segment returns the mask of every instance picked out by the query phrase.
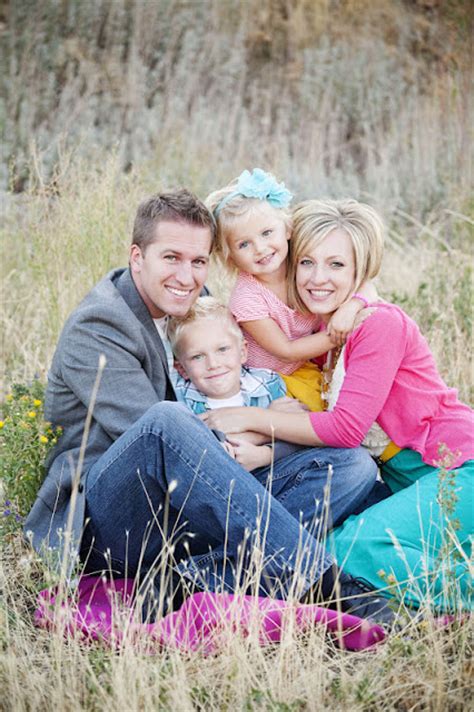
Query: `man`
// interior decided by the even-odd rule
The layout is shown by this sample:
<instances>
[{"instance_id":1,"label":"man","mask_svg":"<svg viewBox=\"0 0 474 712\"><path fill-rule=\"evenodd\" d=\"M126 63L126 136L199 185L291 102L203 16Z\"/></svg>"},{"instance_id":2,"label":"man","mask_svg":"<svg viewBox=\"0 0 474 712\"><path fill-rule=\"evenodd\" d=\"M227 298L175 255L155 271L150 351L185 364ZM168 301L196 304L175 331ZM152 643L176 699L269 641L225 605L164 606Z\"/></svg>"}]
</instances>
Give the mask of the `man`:
<instances>
[{"instance_id":1,"label":"man","mask_svg":"<svg viewBox=\"0 0 474 712\"><path fill-rule=\"evenodd\" d=\"M176 401L170 378L165 332L167 316L185 316L204 287L215 228L213 217L201 202L186 190L151 197L139 206L135 221L128 269L112 270L85 298L65 323L49 372L45 409L48 420L63 427L63 434L48 463L48 473L25 525L36 549L57 556L67 572L80 555L87 572L109 570L120 576L155 577L155 583L172 594L177 581L190 581L214 590L232 590L242 582L256 545L264 552L259 592L286 596L291 593L302 596L319 583L326 598L333 592L335 569L332 558L302 524L311 524L320 515L331 464L331 515L334 523L340 522L365 499L375 480L375 465L363 450L303 449L273 464L270 495L265 487L271 468L261 468L255 477L232 460L208 427ZM365 615L383 618L385 609L378 599L363 597L357 583L340 572L341 593L351 598L343 607Z\"/></svg>"}]
</instances>

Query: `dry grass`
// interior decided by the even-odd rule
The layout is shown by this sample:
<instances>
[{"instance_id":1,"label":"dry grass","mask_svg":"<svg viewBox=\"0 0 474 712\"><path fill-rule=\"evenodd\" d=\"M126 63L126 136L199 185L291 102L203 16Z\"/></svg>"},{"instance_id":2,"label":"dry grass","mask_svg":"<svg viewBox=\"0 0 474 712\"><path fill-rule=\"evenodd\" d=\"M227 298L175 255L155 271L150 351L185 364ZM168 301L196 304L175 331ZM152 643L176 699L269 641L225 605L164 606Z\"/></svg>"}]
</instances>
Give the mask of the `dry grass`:
<instances>
[{"instance_id":1,"label":"dry grass","mask_svg":"<svg viewBox=\"0 0 474 712\"><path fill-rule=\"evenodd\" d=\"M469 130L472 114L469 91L468 4L463 2L357 2L249 0L244 3L228 0L139 2L98 0L94 2L9 2L0 30L4 61L0 81L6 98L0 105L0 119L7 161L17 166L9 176L5 167L0 182L14 191L2 195L3 228L1 233L3 386L45 375L61 325L79 300L107 270L125 263L133 214L139 199L161 188L184 184L203 196L247 167L261 165L282 177L298 199L321 195L362 197L382 209L391 229L379 288L383 296L399 302L420 323L447 383L457 387L463 400L473 403L472 352L472 153ZM467 710L470 704L472 630L469 624L437 629L430 620L420 629L409 623L371 654L341 652L317 629L302 638L288 632L281 645L261 650L253 637L231 637L219 656L183 655L165 650L148 656L128 644L116 653L94 644L91 648L33 628L32 616L37 590L52 583L45 569L17 539L2 542L0 580L0 708L7 710L91 709L256 710L291 712L301 710ZM215 269L209 278L212 290L225 299L230 287L227 276Z\"/></svg>"},{"instance_id":2,"label":"dry grass","mask_svg":"<svg viewBox=\"0 0 474 712\"><path fill-rule=\"evenodd\" d=\"M465 710L469 704L471 627L468 623L448 629L437 629L430 620L421 629L409 624L371 654L341 652L318 628L303 637L288 632L280 645L261 650L254 636L244 639L232 635L218 656L184 655L169 650L146 655L127 643L116 653L96 644L90 647L33 628L32 616L37 590L51 583L43 566L17 541L2 547L1 589L2 647L0 670L4 710L94 709L233 710L287 711L330 709ZM75 157L61 170L52 195L47 184L11 201L3 241L5 275L2 326L7 337L4 344L7 383L44 373L64 318L89 288L107 269L125 262L131 222L137 201L151 190L165 185L172 171L179 175L180 164L170 165L166 179L152 180L147 172L123 174L114 155L95 168ZM424 224L395 210L390 214L392 228L380 287L385 297L393 294L420 321L446 378L468 400L472 384L469 355L471 277L468 268L470 219L445 205ZM229 287L226 275L215 270L210 281L213 290L225 298ZM193 185L203 194L211 187L203 177Z\"/></svg>"},{"instance_id":3,"label":"dry grass","mask_svg":"<svg viewBox=\"0 0 474 712\"><path fill-rule=\"evenodd\" d=\"M32 611L38 586L45 585L44 568L15 543L5 563L12 565L0 571L0 583L3 591L0 672L2 708L7 710L94 709L227 710L263 710L279 712L331 709L365 710L466 710L470 703L472 626L466 621L447 628L438 627L430 616L421 626L407 622L382 645L370 652L357 653L341 651L319 626L299 636L290 626L284 633L280 645L260 648L255 630L244 638L228 629L217 655L184 654L171 650L144 651L145 640L134 644L125 632L124 642L115 651L100 643L86 645L75 639L64 640L60 632L52 634L32 627Z\"/></svg>"}]
</instances>

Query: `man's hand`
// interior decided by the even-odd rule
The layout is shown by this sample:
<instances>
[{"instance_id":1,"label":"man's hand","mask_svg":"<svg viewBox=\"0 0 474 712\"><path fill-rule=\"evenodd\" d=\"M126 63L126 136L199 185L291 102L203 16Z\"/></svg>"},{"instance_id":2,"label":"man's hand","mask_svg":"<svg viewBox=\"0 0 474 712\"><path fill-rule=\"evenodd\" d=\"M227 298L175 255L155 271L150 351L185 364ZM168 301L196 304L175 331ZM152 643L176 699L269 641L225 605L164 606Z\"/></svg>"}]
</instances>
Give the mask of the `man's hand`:
<instances>
[{"instance_id":1,"label":"man's hand","mask_svg":"<svg viewBox=\"0 0 474 712\"><path fill-rule=\"evenodd\" d=\"M275 400L270 403L269 407L270 409L281 412L294 413L308 412L309 410L308 406L302 403L297 399L285 396Z\"/></svg>"},{"instance_id":2,"label":"man's hand","mask_svg":"<svg viewBox=\"0 0 474 712\"><path fill-rule=\"evenodd\" d=\"M235 460L240 464L248 471L271 464L272 456L272 449L265 445L255 445L243 440L237 436L229 436L229 441L235 453Z\"/></svg>"}]
</instances>

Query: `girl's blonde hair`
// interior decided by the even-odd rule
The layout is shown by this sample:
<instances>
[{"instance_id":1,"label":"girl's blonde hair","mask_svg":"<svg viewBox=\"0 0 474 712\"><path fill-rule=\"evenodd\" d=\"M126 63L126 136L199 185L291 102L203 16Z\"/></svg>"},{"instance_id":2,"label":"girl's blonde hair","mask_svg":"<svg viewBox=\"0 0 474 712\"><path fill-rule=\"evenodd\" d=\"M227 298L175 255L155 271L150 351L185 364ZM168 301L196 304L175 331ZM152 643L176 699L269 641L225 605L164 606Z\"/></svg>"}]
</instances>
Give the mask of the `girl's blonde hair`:
<instances>
[{"instance_id":1,"label":"girl's blonde hair","mask_svg":"<svg viewBox=\"0 0 474 712\"><path fill-rule=\"evenodd\" d=\"M225 187L211 193L204 202L215 218L217 227L215 243L213 254L220 262L231 269L236 269L231 260L228 245L228 238L233 226L241 218L248 215L257 210L266 201L259 198L246 197L240 194L233 197L216 213L217 209L228 195L234 193L239 178L236 178ZM281 217L287 229L291 232L292 226L291 210L288 208L271 206Z\"/></svg>"},{"instance_id":2,"label":"girl's blonde hair","mask_svg":"<svg viewBox=\"0 0 474 712\"><path fill-rule=\"evenodd\" d=\"M383 221L375 209L368 205L351 199L342 200L309 200L298 205L293 212L293 231L290 245L288 278L289 282L289 299L291 304L304 314L309 314L308 310L302 301L296 289L296 272L299 261L303 256L311 253L312 249L318 245L336 228L343 229L351 240L354 251L355 260L354 291L358 290L363 282L376 276L380 269L383 251L385 228Z\"/></svg>"},{"instance_id":3,"label":"girl's blonde hair","mask_svg":"<svg viewBox=\"0 0 474 712\"><path fill-rule=\"evenodd\" d=\"M244 338L241 330L228 307L222 304L212 296L203 296L198 298L193 306L187 314L183 317L174 317L169 320L168 324L167 335L171 345L174 354L179 360L179 345L185 332L187 327L199 321L204 320L210 321L209 328L216 329L215 322L218 320L227 327L232 334L236 336L240 344L243 342Z\"/></svg>"}]
</instances>

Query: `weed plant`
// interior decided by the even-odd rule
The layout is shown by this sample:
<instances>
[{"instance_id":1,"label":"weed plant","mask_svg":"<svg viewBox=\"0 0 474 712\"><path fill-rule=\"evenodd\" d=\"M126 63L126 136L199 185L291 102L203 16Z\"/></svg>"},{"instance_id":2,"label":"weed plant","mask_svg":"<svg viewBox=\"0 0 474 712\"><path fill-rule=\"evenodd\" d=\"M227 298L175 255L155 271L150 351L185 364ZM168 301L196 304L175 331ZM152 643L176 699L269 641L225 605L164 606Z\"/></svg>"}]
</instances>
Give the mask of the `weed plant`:
<instances>
[{"instance_id":1,"label":"weed plant","mask_svg":"<svg viewBox=\"0 0 474 712\"><path fill-rule=\"evenodd\" d=\"M0 480L5 498L3 514L0 524L0 534L14 531L32 506L45 473L45 462L47 454L56 443L61 433L61 426L54 427L43 418L44 385L36 379L31 385L15 384L5 398L2 417L0 421Z\"/></svg>"}]
</instances>

